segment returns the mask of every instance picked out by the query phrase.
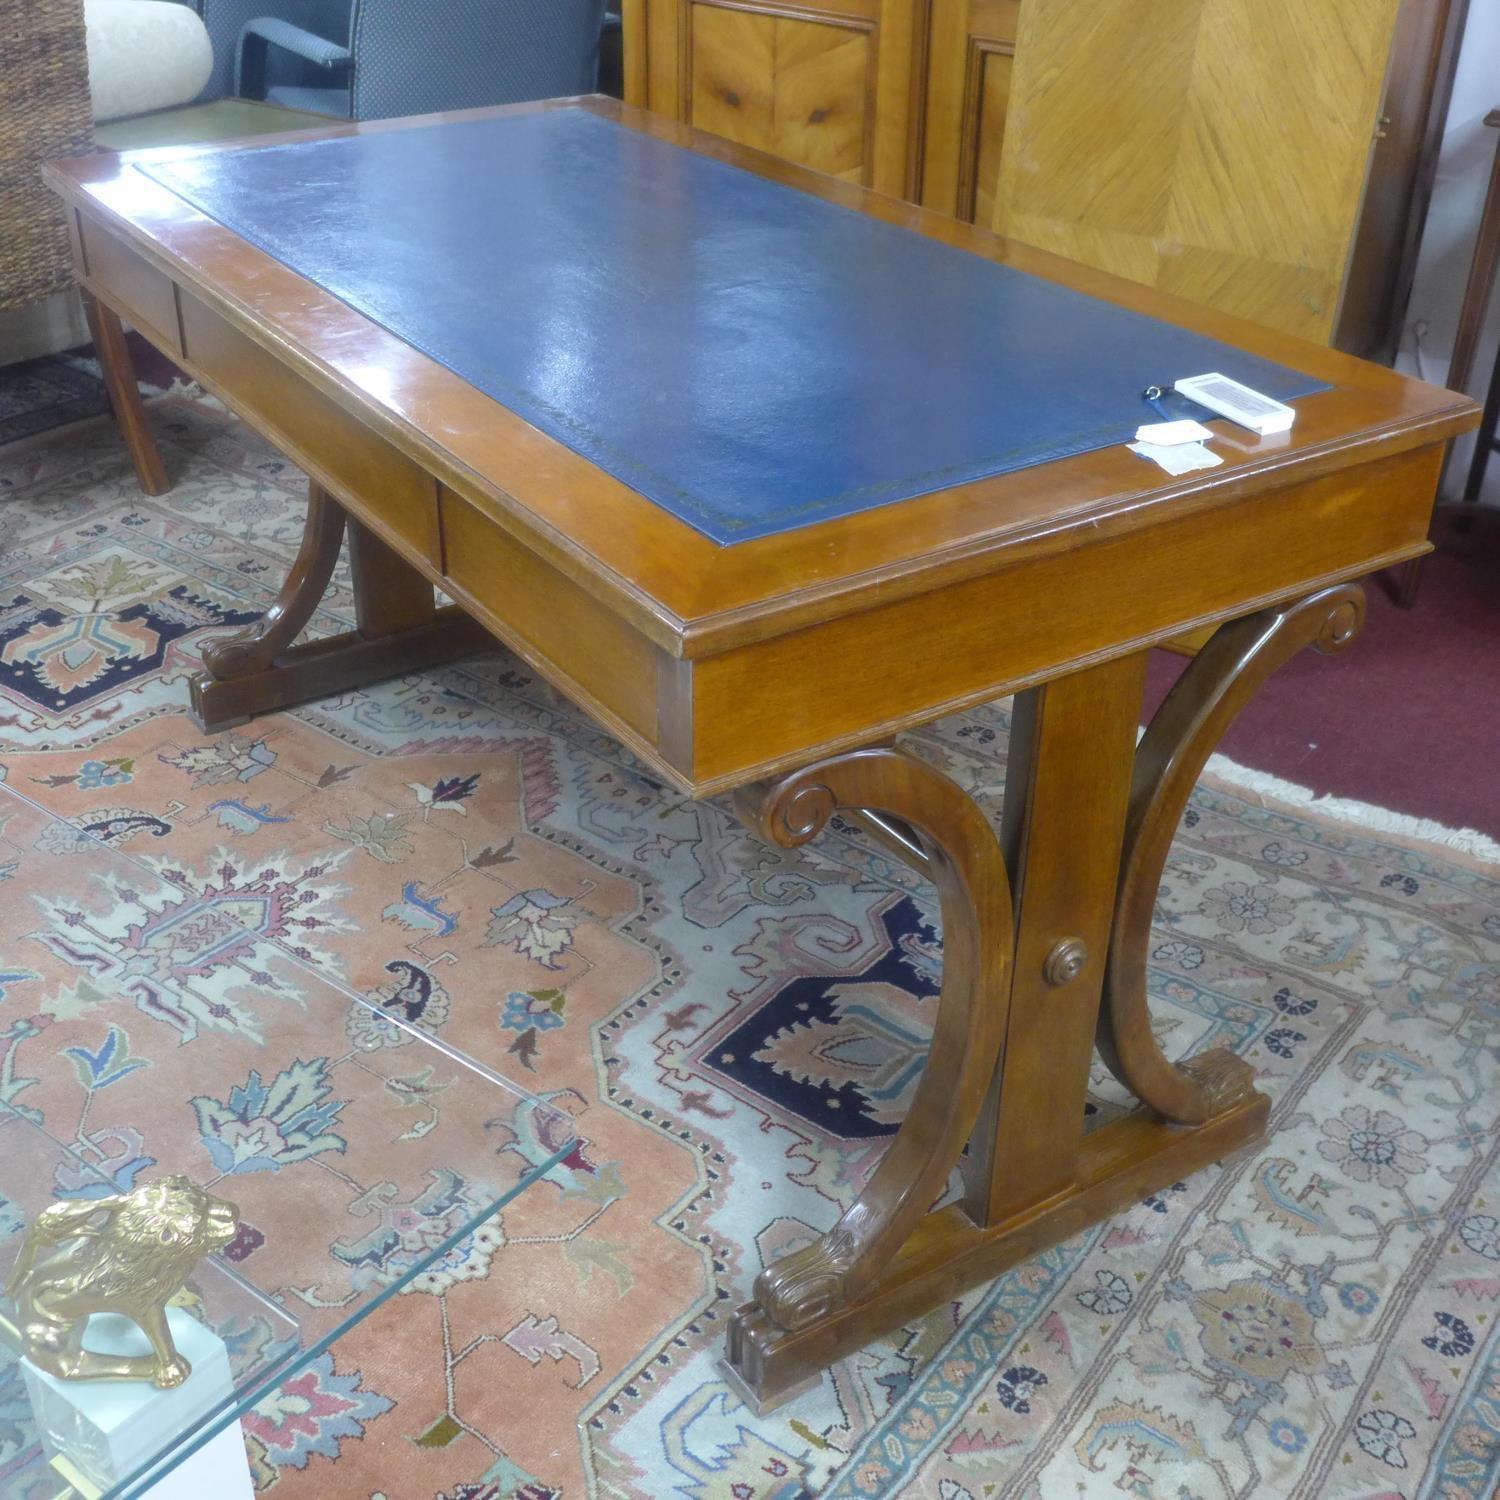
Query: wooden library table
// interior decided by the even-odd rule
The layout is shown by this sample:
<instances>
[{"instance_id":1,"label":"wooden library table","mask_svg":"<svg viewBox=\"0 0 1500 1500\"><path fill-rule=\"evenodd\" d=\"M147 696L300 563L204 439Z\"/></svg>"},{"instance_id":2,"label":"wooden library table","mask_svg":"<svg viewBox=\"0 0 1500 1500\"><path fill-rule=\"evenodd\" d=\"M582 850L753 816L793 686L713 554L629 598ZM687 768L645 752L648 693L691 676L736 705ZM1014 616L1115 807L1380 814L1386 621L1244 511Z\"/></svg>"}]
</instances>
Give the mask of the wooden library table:
<instances>
[{"instance_id":1,"label":"wooden library table","mask_svg":"<svg viewBox=\"0 0 1500 1500\"><path fill-rule=\"evenodd\" d=\"M1154 898L1180 812L1216 740L1265 677L1300 648L1339 651L1360 629L1363 574L1422 554L1444 445L1478 417L1471 401L1322 348L1254 328L602 98L432 119L330 127L295 140L428 163L410 182L432 240L361 220L357 192L390 192L385 172L310 172L250 147L67 160L47 170L71 210L78 277L91 300L114 405L148 491L168 483L122 357L122 315L310 474L306 539L278 601L254 628L206 648L192 706L207 731L447 657L496 636L596 718L658 775L695 797L732 791L739 815L768 842L798 846L845 808L938 888L945 970L929 1059L906 1118L862 1193L816 1243L764 1269L729 1332L728 1361L755 1401L773 1406L834 1359L1261 1135L1268 1111L1247 1064L1224 1049L1172 1063L1149 1027L1144 965ZM1213 421L1222 466L1173 478L1120 444L1142 420L1137 344L1203 357L1205 336L1300 384L1295 428L1272 438ZM1009 693L1016 698L1000 830L959 785L896 743L903 728ZM717 476L739 462L799 475L826 461L848 480L824 508L777 522L764 498L689 521L690 485L673 477L696 453ZM442 257L472 229L510 265L579 170L593 186L553 244L573 279L490 268L462 287ZM1205 625L1218 627L1136 744L1147 649ZM344 636L295 647L348 534L359 628ZM450 212L439 194L473 139L503 126L514 150L483 149L485 179L509 182L498 208L477 191ZM1085 1136L1087 1075L1095 1047L1141 1108ZM1022 432L973 471L964 448L1010 422L1065 438L1056 456L1027 450ZM379 317L357 310L370 262L388 254L410 269ZM893 490L878 465L952 440L956 461ZM1074 396L1131 418L1113 437L1069 435ZM230 227L267 171L274 190L261 245ZM990 293L1052 310L1021 328L978 316ZM512 356L530 384L500 402L499 362ZM1085 320L1065 360L1049 350L1072 316ZM707 300L700 279L717 255L730 261ZM961 1163L962 1200L932 1209Z\"/></svg>"}]
</instances>

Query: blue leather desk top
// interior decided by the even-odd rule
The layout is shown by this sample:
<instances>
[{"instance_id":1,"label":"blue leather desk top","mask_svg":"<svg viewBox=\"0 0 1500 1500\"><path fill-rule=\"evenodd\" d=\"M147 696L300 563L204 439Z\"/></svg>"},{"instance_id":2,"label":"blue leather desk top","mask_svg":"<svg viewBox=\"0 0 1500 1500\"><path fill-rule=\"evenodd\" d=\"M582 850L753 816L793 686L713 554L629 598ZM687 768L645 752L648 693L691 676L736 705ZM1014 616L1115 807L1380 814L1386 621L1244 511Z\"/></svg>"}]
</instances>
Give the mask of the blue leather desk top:
<instances>
[{"instance_id":1,"label":"blue leather desk top","mask_svg":"<svg viewBox=\"0 0 1500 1500\"><path fill-rule=\"evenodd\" d=\"M1142 387L1216 369L1284 401L1326 386L1198 335L1068 290L630 130L578 108L198 155L140 166L163 185L717 542L735 543L1126 440L1155 415L1141 398Z\"/></svg>"}]
</instances>

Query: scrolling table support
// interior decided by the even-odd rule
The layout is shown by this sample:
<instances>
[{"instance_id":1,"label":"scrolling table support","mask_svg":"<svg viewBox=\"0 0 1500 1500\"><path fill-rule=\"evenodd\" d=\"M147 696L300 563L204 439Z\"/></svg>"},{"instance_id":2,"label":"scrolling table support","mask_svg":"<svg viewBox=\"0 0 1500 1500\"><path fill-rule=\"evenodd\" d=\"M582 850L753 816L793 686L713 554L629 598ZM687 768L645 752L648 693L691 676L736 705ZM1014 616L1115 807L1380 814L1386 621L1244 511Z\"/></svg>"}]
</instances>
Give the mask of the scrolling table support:
<instances>
[{"instance_id":1,"label":"scrolling table support","mask_svg":"<svg viewBox=\"0 0 1500 1500\"><path fill-rule=\"evenodd\" d=\"M1203 764L1238 709L1274 669L1305 645L1337 651L1355 635L1363 618L1363 593L1347 584L1225 625L1188 669L1135 750L1145 662L1139 654L1058 679L1016 699L1002 832L998 840L974 800L942 774L899 749L859 750L738 793L738 809L751 828L783 846L807 842L840 806L858 813L887 847L934 882L941 897L945 952L942 996L928 1065L905 1121L864 1191L820 1240L766 1268L730 1326L727 1363L744 1393L762 1411L783 1403L831 1362L1101 1219L1261 1137L1270 1107L1246 1063L1222 1049L1177 1066L1160 1053L1147 1016L1144 965L1154 898L1172 834ZM1143 1103L1136 1112L1085 1136L1084 1098L1096 1032L1102 1057ZM956 1165L964 1169L964 1200L930 1212Z\"/></svg>"},{"instance_id":2,"label":"scrolling table support","mask_svg":"<svg viewBox=\"0 0 1500 1500\"><path fill-rule=\"evenodd\" d=\"M312 483L303 541L279 596L261 619L239 632L210 643L203 651L204 671L191 681L191 710L205 733L233 727L260 713L282 709L489 648L494 642L485 630L457 607L436 608L432 586L420 573L347 512L327 491ZM347 530L358 628L299 645L292 644L309 623L328 586Z\"/></svg>"}]
</instances>

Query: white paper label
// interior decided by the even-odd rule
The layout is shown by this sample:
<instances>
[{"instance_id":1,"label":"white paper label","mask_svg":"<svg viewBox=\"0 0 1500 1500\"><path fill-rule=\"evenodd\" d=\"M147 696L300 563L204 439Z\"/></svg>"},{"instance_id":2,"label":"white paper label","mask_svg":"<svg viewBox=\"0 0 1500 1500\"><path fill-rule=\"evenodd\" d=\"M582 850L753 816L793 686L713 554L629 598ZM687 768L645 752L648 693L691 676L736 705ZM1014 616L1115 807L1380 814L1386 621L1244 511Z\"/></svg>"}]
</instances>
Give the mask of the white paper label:
<instances>
[{"instance_id":1,"label":"white paper label","mask_svg":"<svg viewBox=\"0 0 1500 1500\"><path fill-rule=\"evenodd\" d=\"M1132 451L1156 463L1169 474L1180 475L1194 471L1219 466L1224 460L1200 443L1194 443L1164 446L1141 442L1128 445Z\"/></svg>"},{"instance_id":2,"label":"white paper label","mask_svg":"<svg viewBox=\"0 0 1500 1500\"><path fill-rule=\"evenodd\" d=\"M1185 419L1143 425L1138 428L1136 438L1138 442L1158 446L1173 446L1193 442L1203 442L1211 439L1216 435L1197 420Z\"/></svg>"}]
</instances>

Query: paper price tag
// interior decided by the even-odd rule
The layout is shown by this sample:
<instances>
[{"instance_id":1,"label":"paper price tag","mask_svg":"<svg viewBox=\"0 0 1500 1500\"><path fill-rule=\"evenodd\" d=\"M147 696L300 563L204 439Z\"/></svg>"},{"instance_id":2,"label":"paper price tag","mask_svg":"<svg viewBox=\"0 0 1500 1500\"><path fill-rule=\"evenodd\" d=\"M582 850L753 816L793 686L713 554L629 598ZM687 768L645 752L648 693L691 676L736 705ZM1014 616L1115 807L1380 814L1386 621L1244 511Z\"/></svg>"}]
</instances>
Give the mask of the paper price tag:
<instances>
[{"instance_id":1,"label":"paper price tag","mask_svg":"<svg viewBox=\"0 0 1500 1500\"><path fill-rule=\"evenodd\" d=\"M1188 443L1176 445L1159 445L1141 442L1128 445L1131 451L1155 463L1169 474L1178 475L1222 465L1223 459L1200 443Z\"/></svg>"},{"instance_id":2,"label":"paper price tag","mask_svg":"<svg viewBox=\"0 0 1500 1500\"><path fill-rule=\"evenodd\" d=\"M1159 446L1170 446L1205 441L1213 438L1215 434L1198 421L1188 419L1167 421L1139 426L1136 436L1138 442Z\"/></svg>"}]
</instances>

